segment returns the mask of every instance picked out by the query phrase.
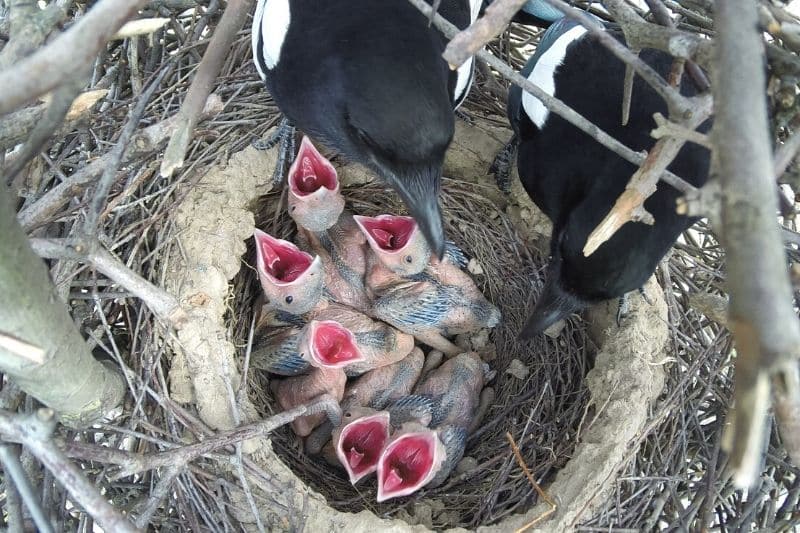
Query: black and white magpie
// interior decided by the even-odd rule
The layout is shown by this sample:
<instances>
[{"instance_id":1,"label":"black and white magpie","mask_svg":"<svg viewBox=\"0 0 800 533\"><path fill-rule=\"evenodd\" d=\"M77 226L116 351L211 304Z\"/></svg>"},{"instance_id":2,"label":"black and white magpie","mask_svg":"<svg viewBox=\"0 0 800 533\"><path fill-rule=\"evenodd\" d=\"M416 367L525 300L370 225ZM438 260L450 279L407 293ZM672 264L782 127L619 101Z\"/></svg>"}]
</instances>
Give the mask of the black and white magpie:
<instances>
[{"instance_id":1,"label":"black and white magpie","mask_svg":"<svg viewBox=\"0 0 800 533\"><path fill-rule=\"evenodd\" d=\"M252 45L256 66L278 107L293 125L350 160L368 166L398 192L434 250L441 257L444 250L444 235L438 199L444 155L454 135L454 111L467 96L473 77L473 60L452 72L441 55L448 40L429 23L428 19L406 0L259 0L253 20ZM482 0L442 0L438 12L460 28L465 28L477 17Z\"/></svg>"},{"instance_id":2,"label":"black and white magpie","mask_svg":"<svg viewBox=\"0 0 800 533\"><path fill-rule=\"evenodd\" d=\"M630 291L641 288L682 232L697 220L676 214L677 190L662 181L643 207L654 216L655 224L627 223L589 257L584 257L582 251L589 235L612 208L636 168L557 115L551 114L541 101L515 86L510 90L507 111L518 141L517 165L521 182L533 201L552 220L551 253L545 286L520 335L526 339L543 331L552 324L591 303L624 296ZM620 125L625 65L577 23L562 18L549 27L523 71L523 75L635 151L649 150L655 141L649 134L655 126L653 113L667 114L666 105L653 89L640 78L635 79L628 125ZM706 149L694 144L686 144L669 169L696 187L707 181L710 155ZM639 56L664 77L672 65L672 56L655 50L643 50ZM693 82L684 79L680 91L686 95L696 94ZM710 119L698 129L705 132L710 128Z\"/></svg>"}]
</instances>

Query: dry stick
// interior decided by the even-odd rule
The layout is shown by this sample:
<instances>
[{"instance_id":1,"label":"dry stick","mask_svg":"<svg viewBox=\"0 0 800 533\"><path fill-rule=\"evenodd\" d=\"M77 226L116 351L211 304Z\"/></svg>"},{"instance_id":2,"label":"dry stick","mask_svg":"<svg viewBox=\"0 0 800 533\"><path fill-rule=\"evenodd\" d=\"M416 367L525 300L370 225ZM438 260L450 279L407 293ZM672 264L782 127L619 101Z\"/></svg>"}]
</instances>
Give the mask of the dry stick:
<instances>
[{"instance_id":1,"label":"dry stick","mask_svg":"<svg viewBox=\"0 0 800 533\"><path fill-rule=\"evenodd\" d=\"M140 120L152 95L160 86L162 81L167 74L172 71L172 63L168 63L159 73L144 92L140 96L136 105L129 113L127 121L122 130L116 144L108 154L109 160L97 185L84 222L83 233L85 238L90 239L96 238L97 226L111 187L116 178L116 174L129 143L137 129Z\"/></svg>"},{"instance_id":2,"label":"dry stick","mask_svg":"<svg viewBox=\"0 0 800 533\"><path fill-rule=\"evenodd\" d=\"M24 502L28 508L35 523L39 531L45 533L49 533L53 531L52 526L42 510L37 496L34 492L23 468L20 462L18 454L12 449L12 445L8 444L0 444L0 461L7 476L5 481L7 486L10 484L9 476L10 477Z\"/></svg>"},{"instance_id":3,"label":"dry stick","mask_svg":"<svg viewBox=\"0 0 800 533\"><path fill-rule=\"evenodd\" d=\"M21 152L5 172L6 180L11 181L31 160L35 158L50 137L58 130L65 118L73 102L85 84L87 76L85 73L80 73L69 79L54 91L52 100L46 110L30 132L26 143Z\"/></svg>"},{"instance_id":4,"label":"dry stick","mask_svg":"<svg viewBox=\"0 0 800 533\"><path fill-rule=\"evenodd\" d=\"M687 140L677 137L663 137L656 142L643 164L633 175L611 210L591 233L583 249L584 256L589 256L608 240L625 224L630 221L650 224L654 222L652 215L644 209L643 204L655 192L660 175L675 158ZM709 94L697 102L701 107L696 108L685 126L687 130L694 131L711 113L713 103Z\"/></svg>"},{"instance_id":5,"label":"dry stick","mask_svg":"<svg viewBox=\"0 0 800 533\"><path fill-rule=\"evenodd\" d=\"M83 472L70 461L52 442L51 435L56 425L53 409L43 408L32 414L20 415L0 411L0 432L4 439L22 443L53 475L69 494L72 500L95 520L104 530L125 533L133 533L137 531L129 521L111 506L95 485L86 478Z\"/></svg>"},{"instance_id":6,"label":"dry stick","mask_svg":"<svg viewBox=\"0 0 800 533\"><path fill-rule=\"evenodd\" d=\"M795 132L776 150L774 158L774 169L775 177L779 180L800 149L800 132Z\"/></svg>"},{"instance_id":7,"label":"dry stick","mask_svg":"<svg viewBox=\"0 0 800 533\"><path fill-rule=\"evenodd\" d=\"M528 0L494 0L486 9L484 15L467 28L451 38L442 56L453 70L458 68L486 44L506 29L512 18Z\"/></svg>"},{"instance_id":8,"label":"dry stick","mask_svg":"<svg viewBox=\"0 0 800 533\"><path fill-rule=\"evenodd\" d=\"M104 47L106 42L147 0L101 0L72 26L38 51L0 73L0 87L4 87L0 95L0 115L8 113L34 98L52 90L79 71L91 66L98 52Z\"/></svg>"},{"instance_id":9,"label":"dry stick","mask_svg":"<svg viewBox=\"0 0 800 533\"><path fill-rule=\"evenodd\" d=\"M624 145L558 99L550 95L538 86L523 77L502 61L484 50L476 52L477 57L485 61L503 77L519 86L524 90L537 98L551 111L555 113L594 139L599 143L632 164L641 165L645 159L645 155L631 149ZM664 182L669 184L684 194L695 193L698 189L669 171L665 171L661 177ZM446 37L450 38L457 34L459 30L438 14L433 19L435 25ZM408 0L411 4L418 8L424 15L429 16L431 12L430 6L423 0Z\"/></svg>"},{"instance_id":10,"label":"dry stick","mask_svg":"<svg viewBox=\"0 0 800 533\"><path fill-rule=\"evenodd\" d=\"M657 23L667 28L674 29L675 25L672 19L669 11L664 4L662 0L645 0ZM695 62L690 60L686 60L686 70L692 78L699 92L707 91L710 87L710 83L707 77L700 67Z\"/></svg>"},{"instance_id":11,"label":"dry stick","mask_svg":"<svg viewBox=\"0 0 800 533\"><path fill-rule=\"evenodd\" d=\"M543 500L551 507L546 511L532 521L517 529L515 533L521 533L534 526L545 519L557 510L557 505L541 487L535 481L511 433L507 431L506 436L518 463L532 486Z\"/></svg>"},{"instance_id":12,"label":"dry stick","mask_svg":"<svg viewBox=\"0 0 800 533\"><path fill-rule=\"evenodd\" d=\"M114 475L112 479L120 479L144 471L175 464L184 465L189 462L220 448L232 445L253 438L263 436L286 424L290 423L299 417L320 412L324 407L324 402L320 401L294 408L277 414L269 418L231 430L219 432L212 437L207 438L201 442L162 452L138 456L130 455L120 464L120 471Z\"/></svg>"},{"instance_id":13,"label":"dry stick","mask_svg":"<svg viewBox=\"0 0 800 533\"><path fill-rule=\"evenodd\" d=\"M162 476L157 483L149 495L142 511L135 520L134 523L137 528L144 529L152 520L160 505L162 500L168 496L173 483L182 470L182 465L170 465L162 472Z\"/></svg>"},{"instance_id":14,"label":"dry stick","mask_svg":"<svg viewBox=\"0 0 800 533\"><path fill-rule=\"evenodd\" d=\"M115 257L104 247L98 243L85 243L68 239L56 239L34 238L29 241L34 251L41 257L52 259L69 259L87 262L99 271L142 300L157 315L178 329L184 324L187 318L186 312L182 309L176 298L164 290L154 285L136 273Z\"/></svg>"},{"instance_id":15,"label":"dry stick","mask_svg":"<svg viewBox=\"0 0 800 533\"><path fill-rule=\"evenodd\" d=\"M51 189L35 202L20 211L17 215L18 222L24 229L29 230L45 222L59 212L63 206L93 183L113 161L114 153L108 152ZM172 116L137 132L135 136L124 153L122 163L127 162L135 158L155 151L161 143L170 136L177 126L177 116ZM209 118L222 110L222 101L215 93L207 99L202 118Z\"/></svg>"},{"instance_id":16,"label":"dry stick","mask_svg":"<svg viewBox=\"0 0 800 533\"><path fill-rule=\"evenodd\" d=\"M796 371L800 347L800 325L793 309L790 286L780 234L775 223L775 214L777 210L765 95L766 80L762 55L763 43L757 29L756 4L749 2L715 2L716 22L718 31L714 91L716 106L714 139L720 165L720 178L723 189L721 234L725 242L730 298L730 324L737 347L735 382L735 407L730 434L733 438L730 451L735 483L741 487L751 485L758 474L762 459L769 402L769 374L774 371L779 377L782 367ZM778 395L797 405L799 392L796 380L784 380L786 387ZM795 463L800 461L800 449L788 450ZM793 429L778 420L782 432ZM785 441L798 441L795 435Z\"/></svg>"},{"instance_id":17,"label":"dry stick","mask_svg":"<svg viewBox=\"0 0 800 533\"><path fill-rule=\"evenodd\" d=\"M0 53L0 69L6 68L31 53L43 43L54 27L65 18L71 6L72 0L60 2L51 2L44 9L40 9L37 3L32 1L26 2L20 1L7 3L10 10L10 41L5 45Z\"/></svg>"},{"instance_id":18,"label":"dry stick","mask_svg":"<svg viewBox=\"0 0 800 533\"><path fill-rule=\"evenodd\" d=\"M185 155L192 137L194 129L198 122L204 105L214 85L221 68L230 51L231 46L249 11L250 0L229 0L224 12L217 26L185 98L178 115L178 129L171 138L165 152L160 171L163 177L171 176L174 170L183 166Z\"/></svg>"}]
</instances>

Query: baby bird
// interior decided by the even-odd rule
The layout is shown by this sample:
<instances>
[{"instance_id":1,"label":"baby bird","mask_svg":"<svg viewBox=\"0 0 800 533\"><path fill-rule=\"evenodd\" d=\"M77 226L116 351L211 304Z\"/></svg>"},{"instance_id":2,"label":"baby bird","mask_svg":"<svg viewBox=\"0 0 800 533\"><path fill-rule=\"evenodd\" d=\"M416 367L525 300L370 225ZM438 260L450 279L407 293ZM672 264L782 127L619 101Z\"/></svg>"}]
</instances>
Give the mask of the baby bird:
<instances>
[{"instance_id":1,"label":"baby bird","mask_svg":"<svg viewBox=\"0 0 800 533\"><path fill-rule=\"evenodd\" d=\"M377 411L364 407L354 407L343 411L342 425L333 431L333 443L337 458L348 474L351 484L355 484L362 478L376 471L381 453L389 440L390 430L390 414L386 411Z\"/></svg>"},{"instance_id":2,"label":"baby bird","mask_svg":"<svg viewBox=\"0 0 800 533\"><path fill-rule=\"evenodd\" d=\"M365 239L355 223L351 214L344 210L345 201L340 192L340 184L336 170L328 160L320 154L308 138L304 136L298 154L288 172L288 212L297 225L299 241L303 247L320 257L324 267L326 288L332 300L360 310L368 308L368 300L364 283L365 267Z\"/></svg>"},{"instance_id":3,"label":"baby bird","mask_svg":"<svg viewBox=\"0 0 800 533\"><path fill-rule=\"evenodd\" d=\"M384 409L391 403L409 394L419 378L426 358L420 348L415 348L408 356L395 363L371 370L353 381L345 390L341 405L344 412L353 408L362 407L369 408L380 411ZM313 454L319 453L330 437L334 426L329 422L325 422L314 430L306 441L306 452Z\"/></svg>"},{"instance_id":4,"label":"baby bird","mask_svg":"<svg viewBox=\"0 0 800 533\"><path fill-rule=\"evenodd\" d=\"M447 361L431 373L415 388L415 394L398 400L390 409L406 412L414 408L426 415L427 420L405 424L402 430L391 438L379 460L378 467L378 502L410 494L424 486L435 487L444 482L463 456L468 435L480 423L494 397L492 388L483 388L485 382L492 377L492 373L476 353L464 353Z\"/></svg>"},{"instance_id":5,"label":"baby bird","mask_svg":"<svg viewBox=\"0 0 800 533\"><path fill-rule=\"evenodd\" d=\"M449 355L457 355L461 350L446 338L457 334L472 332L485 327L494 327L500 320L500 311L486 299L469 276L462 270L466 265L466 257L452 242L447 244L444 257L441 261L432 257L426 241L412 218L392 215L382 215L378 217L354 216L356 221L366 237L372 252L368 261L367 286L374 297L371 314L405 332L413 335L421 342Z\"/></svg>"},{"instance_id":6,"label":"baby bird","mask_svg":"<svg viewBox=\"0 0 800 533\"><path fill-rule=\"evenodd\" d=\"M314 428L323 422L327 415L329 421L337 426L341 423L341 410L338 405L343 396L347 377L340 368L313 368L309 374L283 379L273 385L274 394L279 404L283 410L288 410L301 405L317 401L323 401L326 407L324 412L300 417L292 422L294 433L301 437L308 436Z\"/></svg>"}]
</instances>

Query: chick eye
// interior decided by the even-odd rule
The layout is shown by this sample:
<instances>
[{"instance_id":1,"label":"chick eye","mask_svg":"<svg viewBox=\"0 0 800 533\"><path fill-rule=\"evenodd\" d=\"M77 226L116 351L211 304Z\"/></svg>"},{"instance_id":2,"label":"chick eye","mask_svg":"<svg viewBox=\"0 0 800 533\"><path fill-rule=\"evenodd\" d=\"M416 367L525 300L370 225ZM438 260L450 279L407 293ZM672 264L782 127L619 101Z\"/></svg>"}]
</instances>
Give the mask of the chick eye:
<instances>
[{"instance_id":1,"label":"chick eye","mask_svg":"<svg viewBox=\"0 0 800 533\"><path fill-rule=\"evenodd\" d=\"M410 264L411 262L412 264L413 259L411 255L407 255L405 258L405 261Z\"/></svg>"},{"instance_id":2,"label":"chick eye","mask_svg":"<svg viewBox=\"0 0 800 533\"><path fill-rule=\"evenodd\" d=\"M285 301L287 304L291 304L293 301L293 296L289 295L285 297Z\"/></svg>"}]
</instances>

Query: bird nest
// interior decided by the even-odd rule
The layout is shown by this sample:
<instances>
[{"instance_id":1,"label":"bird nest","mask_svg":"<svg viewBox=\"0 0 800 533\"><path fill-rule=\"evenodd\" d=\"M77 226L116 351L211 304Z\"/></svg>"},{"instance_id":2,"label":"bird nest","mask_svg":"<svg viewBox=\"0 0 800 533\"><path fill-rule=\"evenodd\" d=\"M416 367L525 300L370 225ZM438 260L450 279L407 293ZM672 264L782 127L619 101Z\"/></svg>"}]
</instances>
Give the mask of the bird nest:
<instances>
[{"instance_id":1,"label":"bird nest","mask_svg":"<svg viewBox=\"0 0 800 533\"><path fill-rule=\"evenodd\" d=\"M636 298L630 315L617 328L614 305L598 306L581 319L572 318L558 335L521 345L515 338L529 301L541 285L548 226L516 185L511 195L502 195L486 176L491 159L508 137L501 98L505 84L483 69L466 106L472 125L461 124L447 164L443 196L447 234L473 258L474 279L487 297L503 311L503 321L491 334L496 400L480 428L469 438L465 465L443 485L402 500L376 504L374 485L351 486L345 476L320 460L305 455L287 428L209 451L176 469L150 465L135 475L116 476L117 454L94 455L79 446L68 447L73 458L113 504L163 531L256 529L360 530L414 523L438 529L499 524L503 531L535 522L547 530L571 527L586 531L719 528L788 530L799 524L800 471L788 463L774 430L763 476L755 490L734 491L720 450L726 411L732 400L732 340L720 317L706 302L722 293L724 252L704 225L687 233L647 287L651 305ZM275 159L246 147L276 124L278 116L249 59L249 35L241 34L228 55L215 93L223 103L200 124L181 170L169 178L156 178L162 152L137 147L126 156L102 219L103 243L134 272L181 297L181 303L192 309L189 325L177 332L129 293L93 270L68 259L51 262L56 287L97 352L127 369L128 394L121 414L87 432L62 431L63 442L87 442L138 455L180 450L189 442L207 439L216 431L276 414L266 375L244 368L257 283L245 242L254 225L283 236L293 236L279 192L266 186ZM132 67L123 61L140 42L132 38L111 47L93 77L92 87L112 91L99 110L65 132L27 169L20 185L29 206L54 184L80 173L87 162L108 156L145 81L171 68L142 117L142 126L154 127L176 113L200 58L196 45L219 14L211 10L191 16L172 16L172 30L162 32L163 44ZM352 209L365 214L402 211L395 195L338 161L345 180L345 195ZM76 199L60 210L33 214L30 228L47 237L68 237L78 227L91 192L91 180L75 185ZM91 519L68 502L66 491L45 474L40 489L62 531L89 528ZM521 51L536 35L517 27L491 46L496 55L519 67ZM216 358L230 341L232 358Z\"/></svg>"}]
</instances>

